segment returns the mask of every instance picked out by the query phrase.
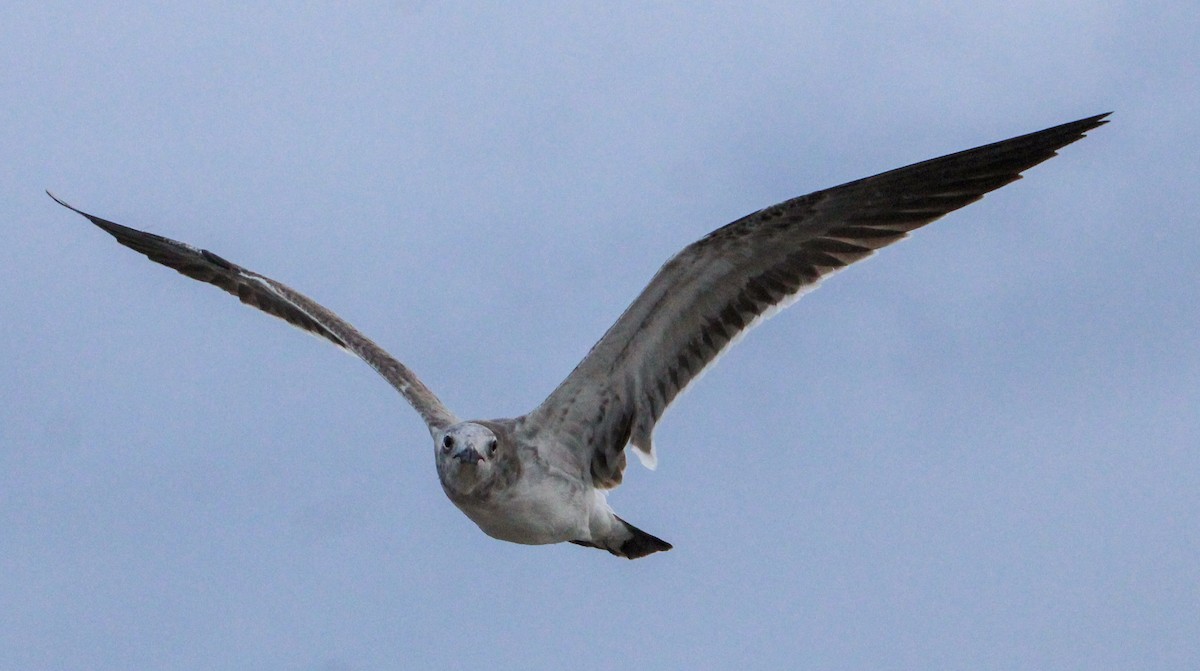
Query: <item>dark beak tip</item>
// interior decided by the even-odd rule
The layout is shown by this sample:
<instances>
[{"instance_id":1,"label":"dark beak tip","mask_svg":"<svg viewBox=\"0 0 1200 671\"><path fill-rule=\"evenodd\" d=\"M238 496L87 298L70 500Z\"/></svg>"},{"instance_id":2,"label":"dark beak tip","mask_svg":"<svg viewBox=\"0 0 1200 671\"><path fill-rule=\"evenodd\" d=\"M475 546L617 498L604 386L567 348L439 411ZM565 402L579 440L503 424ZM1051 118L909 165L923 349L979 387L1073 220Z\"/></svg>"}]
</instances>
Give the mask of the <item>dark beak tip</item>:
<instances>
[{"instance_id":1,"label":"dark beak tip","mask_svg":"<svg viewBox=\"0 0 1200 671\"><path fill-rule=\"evenodd\" d=\"M482 461L483 459L482 455L474 449L465 449L454 453L454 458L462 463L467 463L476 464Z\"/></svg>"}]
</instances>

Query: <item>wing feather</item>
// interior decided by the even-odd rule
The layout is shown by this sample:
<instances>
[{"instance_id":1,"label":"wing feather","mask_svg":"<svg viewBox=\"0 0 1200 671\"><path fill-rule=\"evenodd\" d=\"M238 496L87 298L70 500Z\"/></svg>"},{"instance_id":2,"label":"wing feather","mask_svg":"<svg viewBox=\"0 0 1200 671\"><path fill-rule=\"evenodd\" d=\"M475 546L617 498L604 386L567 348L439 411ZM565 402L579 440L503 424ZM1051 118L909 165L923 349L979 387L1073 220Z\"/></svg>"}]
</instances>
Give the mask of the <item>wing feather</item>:
<instances>
[{"instance_id":1,"label":"wing feather","mask_svg":"<svg viewBox=\"0 0 1200 671\"><path fill-rule=\"evenodd\" d=\"M119 243L144 255L150 259L194 279L214 285L235 296L242 302L322 338L356 355L372 367L406 398L432 430L446 428L457 421L454 416L412 371L347 322L314 301L284 284L239 266L211 252L171 239L118 224L82 211L47 192L59 204L83 216L115 238Z\"/></svg>"},{"instance_id":2,"label":"wing feather","mask_svg":"<svg viewBox=\"0 0 1200 671\"><path fill-rule=\"evenodd\" d=\"M1086 132L1106 123L1104 114L904 167L797 198L760 210L721 228L683 249L663 266L637 298L556 390L523 421L573 446L590 462L594 484L606 488L619 484L625 464L624 447L631 443L645 464L654 466L652 430L673 399L731 344L757 322L795 300L827 276L907 236L911 232L1019 178L1021 172L1056 155L1057 150L1082 138Z\"/></svg>"}]
</instances>

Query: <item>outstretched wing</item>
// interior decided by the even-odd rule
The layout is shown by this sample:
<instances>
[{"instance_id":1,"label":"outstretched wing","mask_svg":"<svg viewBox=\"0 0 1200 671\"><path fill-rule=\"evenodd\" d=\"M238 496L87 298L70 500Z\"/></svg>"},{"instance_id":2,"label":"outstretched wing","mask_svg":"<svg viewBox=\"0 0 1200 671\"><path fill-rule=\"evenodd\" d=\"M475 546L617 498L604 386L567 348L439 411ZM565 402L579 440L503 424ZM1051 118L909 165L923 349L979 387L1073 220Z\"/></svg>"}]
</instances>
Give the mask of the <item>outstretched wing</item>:
<instances>
[{"instance_id":1,"label":"outstretched wing","mask_svg":"<svg viewBox=\"0 0 1200 671\"><path fill-rule=\"evenodd\" d=\"M436 396L419 379L413 372L337 315L286 285L232 263L213 253L184 243L124 226L81 211L47 192L59 204L85 217L97 226L112 235L119 243L187 276L216 286L238 297L242 302L325 339L361 358L392 384L420 414L431 430L446 428L457 421Z\"/></svg>"},{"instance_id":2,"label":"outstretched wing","mask_svg":"<svg viewBox=\"0 0 1200 671\"><path fill-rule=\"evenodd\" d=\"M797 198L763 209L721 228L685 248L663 266L637 298L567 378L525 421L536 431L547 431L582 451L596 486L611 487L619 484L625 464L624 446L631 442L646 465L654 467L652 433L657 420L682 389L718 357L727 346L762 318L788 305L828 275L905 237L908 233L981 198L985 194L1020 178L1021 172L1054 156L1057 150L1084 137L1084 133L1104 123L1104 114L897 169Z\"/></svg>"}]
</instances>

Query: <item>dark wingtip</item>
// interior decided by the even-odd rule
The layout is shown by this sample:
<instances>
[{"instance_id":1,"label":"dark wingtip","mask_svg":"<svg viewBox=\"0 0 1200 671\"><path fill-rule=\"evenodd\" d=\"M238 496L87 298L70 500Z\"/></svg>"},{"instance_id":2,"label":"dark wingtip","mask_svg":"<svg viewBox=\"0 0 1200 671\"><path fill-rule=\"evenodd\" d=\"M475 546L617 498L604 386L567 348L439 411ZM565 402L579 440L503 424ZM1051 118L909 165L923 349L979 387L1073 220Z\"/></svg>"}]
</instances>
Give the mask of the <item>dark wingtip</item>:
<instances>
[{"instance_id":1,"label":"dark wingtip","mask_svg":"<svg viewBox=\"0 0 1200 671\"><path fill-rule=\"evenodd\" d=\"M1057 137L1062 137L1065 132L1070 139L1065 144L1069 144L1085 137L1088 132L1110 122L1107 118L1113 112L1107 112L1099 114L1063 124L1043 132L1047 132L1054 133Z\"/></svg>"},{"instance_id":2,"label":"dark wingtip","mask_svg":"<svg viewBox=\"0 0 1200 671\"><path fill-rule=\"evenodd\" d=\"M123 244L129 245L125 242L124 237L133 234L152 236L154 235L124 226L103 218L90 214L71 205L58 197L48 190L46 190L47 195L60 205L86 218L93 224L117 238Z\"/></svg>"},{"instance_id":3,"label":"dark wingtip","mask_svg":"<svg viewBox=\"0 0 1200 671\"><path fill-rule=\"evenodd\" d=\"M1041 138L1041 142L1048 143L1047 148L1051 149L1050 154L1041 160L1057 155L1059 149L1082 139L1091 131L1110 122L1107 118L1113 112L1107 112L1069 122L1026 136Z\"/></svg>"},{"instance_id":4,"label":"dark wingtip","mask_svg":"<svg viewBox=\"0 0 1200 671\"><path fill-rule=\"evenodd\" d=\"M44 192L58 204L64 207L87 217L84 213L77 209L58 197L48 189Z\"/></svg>"},{"instance_id":5,"label":"dark wingtip","mask_svg":"<svg viewBox=\"0 0 1200 671\"><path fill-rule=\"evenodd\" d=\"M46 189L45 193L57 203L62 206L86 218L93 223L107 230L107 225L113 225L112 223L83 211L71 205L58 197L50 191Z\"/></svg>"},{"instance_id":6,"label":"dark wingtip","mask_svg":"<svg viewBox=\"0 0 1200 671\"><path fill-rule=\"evenodd\" d=\"M1107 117L1114 113L1110 111L1082 119L1073 123L1082 127L1080 132L1084 132L1091 130L1107 123L1110 121Z\"/></svg>"},{"instance_id":7,"label":"dark wingtip","mask_svg":"<svg viewBox=\"0 0 1200 671\"><path fill-rule=\"evenodd\" d=\"M1014 140L1023 138L1038 139L1044 142L1049 142L1058 149L1082 139L1088 132L1110 122L1107 118L1113 112L1105 112L1055 126L1023 136Z\"/></svg>"}]
</instances>

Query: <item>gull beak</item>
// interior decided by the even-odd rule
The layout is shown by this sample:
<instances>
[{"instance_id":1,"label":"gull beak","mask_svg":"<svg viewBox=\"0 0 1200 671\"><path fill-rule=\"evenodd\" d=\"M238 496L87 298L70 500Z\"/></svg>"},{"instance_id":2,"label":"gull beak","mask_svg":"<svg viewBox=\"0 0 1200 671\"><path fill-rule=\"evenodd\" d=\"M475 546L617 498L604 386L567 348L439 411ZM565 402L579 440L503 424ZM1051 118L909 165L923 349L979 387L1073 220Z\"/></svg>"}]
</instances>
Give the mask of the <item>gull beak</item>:
<instances>
[{"instance_id":1,"label":"gull beak","mask_svg":"<svg viewBox=\"0 0 1200 671\"><path fill-rule=\"evenodd\" d=\"M475 464L483 460L483 456L477 451L471 447L463 446L453 452L452 457L461 463L468 464L466 463Z\"/></svg>"}]
</instances>

